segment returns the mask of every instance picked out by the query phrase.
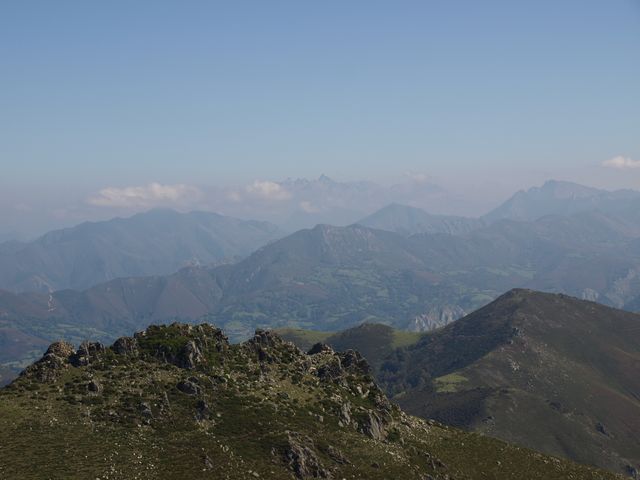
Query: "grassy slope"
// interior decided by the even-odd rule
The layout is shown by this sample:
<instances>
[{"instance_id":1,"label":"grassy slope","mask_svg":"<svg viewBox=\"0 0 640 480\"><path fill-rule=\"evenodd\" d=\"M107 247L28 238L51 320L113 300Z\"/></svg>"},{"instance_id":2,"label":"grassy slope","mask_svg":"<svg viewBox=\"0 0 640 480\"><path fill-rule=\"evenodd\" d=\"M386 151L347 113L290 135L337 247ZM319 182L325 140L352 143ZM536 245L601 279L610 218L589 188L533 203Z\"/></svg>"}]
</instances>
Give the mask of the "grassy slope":
<instances>
[{"instance_id":1,"label":"grassy slope","mask_svg":"<svg viewBox=\"0 0 640 480\"><path fill-rule=\"evenodd\" d=\"M363 354L369 363L375 368L394 350L415 344L425 334L396 330L386 325L365 323L357 327L340 332L325 332L297 329L276 329L277 333L287 340L292 342L301 349L305 351L309 350L314 344L319 342L324 343L339 351L353 349Z\"/></svg>"},{"instance_id":2,"label":"grassy slope","mask_svg":"<svg viewBox=\"0 0 640 480\"><path fill-rule=\"evenodd\" d=\"M447 328L430 336L430 341L414 348L409 363L431 366L437 391L427 387L411 390L398 401L411 412L461 425L546 452L620 471L640 465L640 403L638 399L640 380L637 375L640 364L640 316L558 295L518 291L468 317L458 325L457 337L448 338L456 327ZM442 379L452 375L464 379L442 390ZM485 340L479 341L473 334L474 325L485 330ZM450 340L459 338L457 346Z\"/></svg>"},{"instance_id":3,"label":"grassy slope","mask_svg":"<svg viewBox=\"0 0 640 480\"><path fill-rule=\"evenodd\" d=\"M190 337L159 330L146 338L140 356L126 357L109 351L92 359L88 367L61 367L53 381L43 382L27 375L0 392L0 477L15 479L216 478L244 479L255 477L271 479L295 478L283 455L291 445L287 432L296 431L334 478L388 479L443 478L470 479L614 479L613 475L548 457L492 439L408 417L394 408L383 414L378 400L357 393L355 386L367 386L367 376L351 370L338 381L321 380L316 371L337 358L331 353L308 357L280 343L255 350L251 345L232 346L222 352L204 350L206 360L190 371L155 359L158 351L177 352ZM341 426L339 412L343 403L350 402L354 420L374 411L386 416L384 438L376 439L363 433L353 424ZM188 377L201 386L198 395L187 395L175 389L176 383ZM196 419L200 401L208 403L207 415ZM102 387L99 393L89 393L86 385L93 380ZM257 350L267 353L268 359L260 362ZM151 415L140 413L143 402L151 411Z\"/></svg>"},{"instance_id":4,"label":"grassy slope","mask_svg":"<svg viewBox=\"0 0 640 480\"><path fill-rule=\"evenodd\" d=\"M375 356L373 364L378 367L377 377L398 403L410 413L481 432L548 453L622 472L640 465L640 377L640 316L564 296L518 290L509 293L486 307L443 329L424 335L415 342L384 357ZM347 340L341 348L353 348L368 341L385 344L381 351L392 349L391 336L369 335L363 330L353 329L338 335Z\"/></svg>"}]
</instances>

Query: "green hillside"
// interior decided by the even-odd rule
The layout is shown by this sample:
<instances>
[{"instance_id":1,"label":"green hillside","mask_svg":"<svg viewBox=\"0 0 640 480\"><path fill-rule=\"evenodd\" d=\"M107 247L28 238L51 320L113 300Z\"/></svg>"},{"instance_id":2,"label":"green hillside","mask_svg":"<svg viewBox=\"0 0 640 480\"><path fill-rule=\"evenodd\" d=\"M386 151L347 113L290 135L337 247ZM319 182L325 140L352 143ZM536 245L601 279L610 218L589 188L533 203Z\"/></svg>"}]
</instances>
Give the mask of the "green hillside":
<instances>
[{"instance_id":1,"label":"green hillside","mask_svg":"<svg viewBox=\"0 0 640 480\"><path fill-rule=\"evenodd\" d=\"M370 342L379 346L369 350L378 380L390 396L409 413L496 437L550 454L568 458L633 476L640 471L640 379L640 316L571 297L524 290L514 290L481 309L439 330L425 334L404 348L393 349L392 335L371 334L372 330L382 331L389 330L384 326L356 328L328 337L328 342L337 336L350 340L339 345L344 349Z\"/></svg>"},{"instance_id":2,"label":"green hillside","mask_svg":"<svg viewBox=\"0 0 640 480\"><path fill-rule=\"evenodd\" d=\"M62 341L51 346L46 355L9 386L0 391L0 477L15 479L117 479L128 478L155 479L340 478L367 479L614 479L611 474L550 457L495 440L408 416L388 401L372 380L366 362L353 350L339 354L319 346L307 355L274 334L260 330L244 344L230 345L220 330L208 325L191 326L175 324L167 327L152 327L132 338L121 338L108 349L97 343L85 343L77 350Z\"/></svg>"}]
</instances>

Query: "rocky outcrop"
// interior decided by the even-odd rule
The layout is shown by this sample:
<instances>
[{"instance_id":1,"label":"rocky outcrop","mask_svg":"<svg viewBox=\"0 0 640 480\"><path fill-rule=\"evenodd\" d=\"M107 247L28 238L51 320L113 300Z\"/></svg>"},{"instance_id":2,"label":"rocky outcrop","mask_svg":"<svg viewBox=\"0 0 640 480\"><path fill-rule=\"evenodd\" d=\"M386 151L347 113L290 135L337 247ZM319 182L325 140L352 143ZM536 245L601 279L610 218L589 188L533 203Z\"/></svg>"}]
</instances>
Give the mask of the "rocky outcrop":
<instances>
[{"instance_id":1,"label":"rocky outcrop","mask_svg":"<svg viewBox=\"0 0 640 480\"><path fill-rule=\"evenodd\" d=\"M343 353L339 354L340 359L343 369L347 372L355 374L369 374L371 370L369 365L362 355L358 352L353 350L348 350Z\"/></svg>"},{"instance_id":2,"label":"rocky outcrop","mask_svg":"<svg viewBox=\"0 0 640 480\"><path fill-rule=\"evenodd\" d=\"M73 366L78 367L89 365L89 363L98 359L106 351L106 347L101 342L83 342L75 353L69 357L70 362Z\"/></svg>"},{"instance_id":3,"label":"rocky outcrop","mask_svg":"<svg viewBox=\"0 0 640 480\"><path fill-rule=\"evenodd\" d=\"M191 379L180 381L175 387L181 392L188 395L197 395L200 391L200 389L192 377Z\"/></svg>"},{"instance_id":4,"label":"rocky outcrop","mask_svg":"<svg viewBox=\"0 0 640 480\"><path fill-rule=\"evenodd\" d=\"M135 356L139 353L138 346L137 342L135 338L127 337L121 337L115 341L111 348L116 354L120 355L131 356Z\"/></svg>"},{"instance_id":5,"label":"rocky outcrop","mask_svg":"<svg viewBox=\"0 0 640 480\"><path fill-rule=\"evenodd\" d=\"M34 379L40 382L46 383L50 383L54 381L59 377L63 370L69 366L69 359L75 352L72 345L64 341L60 341L51 344L42 358L25 369L20 376Z\"/></svg>"},{"instance_id":6,"label":"rocky outcrop","mask_svg":"<svg viewBox=\"0 0 640 480\"><path fill-rule=\"evenodd\" d=\"M48 355L54 355L59 358L68 359L75 351L73 345L67 342L63 341L59 341L51 344L45 354L45 358Z\"/></svg>"},{"instance_id":7,"label":"rocky outcrop","mask_svg":"<svg viewBox=\"0 0 640 480\"><path fill-rule=\"evenodd\" d=\"M244 344L245 350L251 355L256 355L259 362L270 363L277 363L293 356L299 356L303 353L291 343L284 340L277 334L269 330L257 329L253 337Z\"/></svg>"},{"instance_id":8,"label":"rocky outcrop","mask_svg":"<svg viewBox=\"0 0 640 480\"><path fill-rule=\"evenodd\" d=\"M228 349L229 343L227 338L220 329L208 324L192 325L175 323L168 326L162 326L152 325L142 332L137 333L134 338L139 348L141 355L150 356L186 369L194 369L208 361L205 352L209 355L221 353ZM124 341L118 348L126 352L130 351Z\"/></svg>"},{"instance_id":9,"label":"rocky outcrop","mask_svg":"<svg viewBox=\"0 0 640 480\"><path fill-rule=\"evenodd\" d=\"M196 342L190 339L184 346L176 357L174 363L181 368L190 369L194 369L198 365L204 362L205 358L200 348Z\"/></svg>"},{"instance_id":10,"label":"rocky outcrop","mask_svg":"<svg viewBox=\"0 0 640 480\"><path fill-rule=\"evenodd\" d=\"M411 331L420 332L430 331L444 326L462 317L467 313L462 308L456 305L443 305L445 306L431 308L429 311L417 316L412 320L407 329Z\"/></svg>"},{"instance_id":11,"label":"rocky outcrop","mask_svg":"<svg viewBox=\"0 0 640 480\"><path fill-rule=\"evenodd\" d=\"M284 452L284 458L289 468L299 480L316 479L318 478L329 479L333 478L330 471L326 469L318 458L313 441L308 437L295 432L287 432L287 445Z\"/></svg>"},{"instance_id":12,"label":"rocky outcrop","mask_svg":"<svg viewBox=\"0 0 640 480\"><path fill-rule=\"evenodd\" d=\"M382 440L386 437L385 433L386 425L389 422L384 420L377 412L369 411L364 418L359 427L360 431L365 434L376 440Z\"/></svg>"},{"instance_id":13,"label":"rocky outcrop","mask_svg":"<svg viewBox=\"0 0 640 480\"><path fill-rule=\"evenodd\" d=\"M309 355L315 355L323 353L324 354L331 354L335 353L333 349L328 345L323 343L315 343L307 353Z\"/></svg>"}]
</instances>

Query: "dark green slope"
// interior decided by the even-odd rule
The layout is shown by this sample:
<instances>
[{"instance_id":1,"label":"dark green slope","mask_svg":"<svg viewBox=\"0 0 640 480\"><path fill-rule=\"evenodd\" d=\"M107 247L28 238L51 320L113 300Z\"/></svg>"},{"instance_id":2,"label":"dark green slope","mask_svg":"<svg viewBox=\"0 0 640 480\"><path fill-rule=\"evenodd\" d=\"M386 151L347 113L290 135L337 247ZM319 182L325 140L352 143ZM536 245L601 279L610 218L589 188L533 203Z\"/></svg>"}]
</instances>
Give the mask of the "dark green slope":
<instances>
[{"instance_id":1,"label":"dark green slope","mask_svg":"<svg viewBox=\"0 0 640 480\"><path fill-rule=\"evenodd\" d=\"M640 316L571 297L524 290L513 290L485 307L437 331L426 333L409 345L381 358L377 353L392 349L391 334L371 336L372 327L351 330L337 335L351 341L340 345L346 349L370 340L377 346L372 350L378 381L407 412L497 437L551 454L629 474L640 470Z\"/></svg>"},{"instance_id":2,"label":"dark green slope","mask_svg":"<svg viewBox=\"0 0 640 480\"><path fill-rule=\"evenodd\" d=\"M85 343L77 350L67 343L53 343L45 356L8 387L0 390L0 478L23 479L130 479L248 479L310 479L317 478L458 480L471 479L614 479L614 475L509 445L497 440L410 417L388 401L369 376L367 363L353 350L340 354L323 347L307 355L270 332L258 331L252 339L240 345L229 345L221 331L209 325L190 326L177 324L166 327L152 327L132 338L121 338L109 349L95 343Z\"/></svg>"}]
</instances>

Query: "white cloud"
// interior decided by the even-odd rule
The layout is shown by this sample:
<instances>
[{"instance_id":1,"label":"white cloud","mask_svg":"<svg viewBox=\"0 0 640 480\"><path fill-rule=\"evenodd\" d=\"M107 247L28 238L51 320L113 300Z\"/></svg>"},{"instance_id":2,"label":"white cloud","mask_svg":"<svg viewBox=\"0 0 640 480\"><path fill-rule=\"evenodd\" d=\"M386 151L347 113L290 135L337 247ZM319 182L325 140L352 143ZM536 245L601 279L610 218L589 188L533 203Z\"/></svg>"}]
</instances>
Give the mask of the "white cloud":
<instances>
[{"instance_id":1,"label":"white cloud","mask_svg":"<svg viewBox=\"0 0 640 480\"><path fill-rule=\"evenodd\" d=\"M640 160L633 160L629 157L617 156L605 161L601 164L606 167L620 169L629 169L640 168Z\"/></svg>"},{"instance_id":2,"label":"white cloud","mask_svg":"<svg viewBox=\"0 0 640 480\"><path fill-rule=\"evenodd\" d=\"M431 180L431 176L423 172L407 171L404 175L409 181L422 184L422 183L426 183Z\"/></svg>"},{"instance_id":3,"label":"white cloud","mask_svg":"<svg viewBox=\"0 0 640 480\"><path fill-rule=\"evenodd\" d=\"M232 190L226 194L226 199L227 199L232 202L237 203L241 201L242 197L240 193Z\"/></svg>"},{"instance_id":4,"label":"white cloud","mask_svg":"<svg viewBox=\"0 0 640 480\"><path fill-rule=\"evenodd\" d=\"M268 200L286 200L291 198L291 193L289 192L278 183L270 181L261 181L257 180L246 187L246 192L252 196Z\"/></svg>"},{"instance_id":5,"label":"white cloud","mask_svg":"<svg viewBox=\"0 0 640 480\"><path fill-rule=\"evenodd\" d=\"M115 187L109 187L101 190L95 195L88 199L88 203L92 205L104 207L151 207L163 205L185 205L197 199L202 195L198 188L184 184L166 185L155 183L151 183L145 186L134 186L121 188Z\"/></svg>"},{"instance_id":6,"label":"white cloud","mask_svg":"<svg viewBox=\"0 0 640 480\"><path fill-rule=\"evenodd\" d=\"M299 203L300 208L305 212L308 213L316 213L320 211L320 209L314 206L311 202L307 201L303 201Z\"/></svg>"}]
</instances>

